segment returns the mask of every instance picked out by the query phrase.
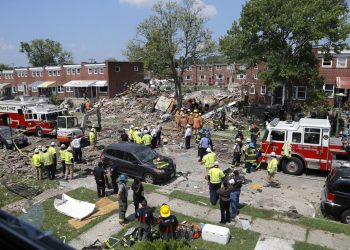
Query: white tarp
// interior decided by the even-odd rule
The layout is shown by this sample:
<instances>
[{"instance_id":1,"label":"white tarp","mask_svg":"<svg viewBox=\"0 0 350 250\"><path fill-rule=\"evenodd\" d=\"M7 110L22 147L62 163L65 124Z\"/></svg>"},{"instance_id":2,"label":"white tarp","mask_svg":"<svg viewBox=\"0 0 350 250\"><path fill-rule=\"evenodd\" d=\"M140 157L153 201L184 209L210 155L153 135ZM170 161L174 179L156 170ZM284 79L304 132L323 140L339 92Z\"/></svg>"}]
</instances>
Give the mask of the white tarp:
<instances>
[{"instance_id":1,"label":"white tarp","mask_svg":"<svg viewBox=\"0 0 350 250\"><path fill-rule=\"evenodd\" d=\"M93 213L95 209L95 204L90 203L74 199L65 194L62 194L62 199L55 199L54 202L54 207L61 213L74 218L77 219L81 220Z\"/></svg>"}]
</instances>

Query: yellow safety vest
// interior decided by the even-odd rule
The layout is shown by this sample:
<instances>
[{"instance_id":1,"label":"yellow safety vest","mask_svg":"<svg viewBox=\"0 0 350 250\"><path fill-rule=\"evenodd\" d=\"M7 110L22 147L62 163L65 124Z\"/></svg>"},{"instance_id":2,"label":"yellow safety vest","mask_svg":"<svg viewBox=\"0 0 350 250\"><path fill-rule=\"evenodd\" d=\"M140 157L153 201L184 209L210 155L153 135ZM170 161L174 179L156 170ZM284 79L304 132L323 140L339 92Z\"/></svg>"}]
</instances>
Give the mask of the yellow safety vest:
<instances>
[{"instance_id":1,"label":"yellow safety vest","mask_svg":"<svg viewBox=\"0 0 350 250\"><path fill-rule=\"evenodd\" d=\"M268 164L267 171L271 173L277 173L278 167L278 162L277 158L273 158Z\"/></svg>"},{"instance_id":2,"label":"yellow safety vest","mask_svg":"<svg viewBox=\"0 0 350 250\"><path fill-rule=\"evenodd\" d=\"M73 155L70 151L66 151L65 154L65 160L66 164L73 164Z\"/></svg>"},{"instance_id":3,"label":"yellow safety vest","mask_svg":"<svg viewBox=\"0 0 350 250\"><path fill-rule=\"evenodd\" d=\"M137 135L138 136L134 138L135 143L139 144L143 144L141 143L143 142L141 137Z\"/></svg>"},{"instance_id":4,"label":"yellow safety vest","mask_svg":"<svg viewBox=\"0 0 350 250\"><path fill-rule=\"evenodd\" d=\"M256 163L257 159L256 153L256 149L254 148L250 148L250 147L246 150L245 155L246 162L252 163Z\"/></svg>"},{"instance_id":5,"label":"yellow safety vest","mask_svg":"<svg viewBox=\"0 0 350 250\"><path fill-rule=\"evenodd\" d=\"M44 166L48 166L53 164L53 156L50 154L51 153L47 151L47 153L46 151L43 155L43 160Z\"/></svg>"},{"instance_id":6,"label":"yellow safety vest","mask_svg":"<svg viewBox=\"0 0 350 250\"><path fill-rule=\"evenodd\" d=\"M54 147L50 146L48 149L48 152L53 156L57 155L56 154L56 149Z\"/></svg>"},{"instance_id":7,"label":"yellow safety vest","mask_svg":"<svg viewBox=\"0 0 350 250\"><path fill-rule=\"evenodd\" d=\"M95 141L95 133L91 131L89 134L89 141L91 142Z\"/></svg>"},{"instance_id":8,"label":"yellow safety vest","mask_svg":"<svg viewBox=\"0 0 350 250\"><path fill-rule=\"evenodd\" d=\"M216 154L213 152L211 152L207 154L203 157L202 161L206 168L208 170L213 167L216 160Z\"/></svg>"},{"instance_id":9,"label":"yellow safety vest","mask_svg":"<svg viewBox=\"0 0 350 250\"><path fill-rule=\"evenodd\" d=\"M136 142L136 138L140 136L138 136L138 131L136 130L135 129L132 133L133 140Z\"/></svg>"},{"instance_id":10,"label":"yellow safety vest","mask_svg":"<svg viewBox=\"0 0 350 250\"><path fill-rule=\"evenodd\" d=\"M290 142L287 142L283 145L282 150L282 155L288 158L291 158L291 147L289 143Z\"/></svg>"},{"instance_id":11,"label":"yellow safety vest","mask_svg":"<svg viewBox=\"0 0 350 250\"><path fill-rule=\"evenodd\" d=\"M41 167L41 157L39 153L37 153L33 155L32 158L32 162L33 166L37 168Z\"/></svg>"},{"instance_id":12,"label":"yellow safety vest","mask_svg":"<svg viewBox=\"0 0 350 250\"><path fill-rule=\"evenodd\" d=\"M209 169L208 175L210 178L210 183L215 184L221 183L222 178L225 176L225 175L221 169L216 167Z\"/></svg>"},{"instance_id":13,"label":"yellow safety vest","mask_svg":"<svg viewBox=\"0 0 350 250\"><path fill-rule=\"evenodd\" d=\"M65 161L65 156L66 150L62 150L61 148L60 153L60 157L62 161Z\"/></svg>"},{"instance_id":14,"label":"yellow safety vest","mask_svg":"<svg viewBox=\"0 0 350 250\"><path fill-rule=\"evenodd\" d=\"M133 134L134 130L133 129L129 129L128 134L129 141L130 140L134 139L133 138Z\"/></svg>"},{"instance_id":15,"label":"yellow safety vest","mask_svg":"<svg viewBox=\"0 0 350 250\"><path fill-rule=\"evenodd\" d=\"M144 144L144 145L149 146L147 145L151 145L152 137L151 135L147 134L145 134L142 139L142 140Z\"/></svg>"}]
</instances>

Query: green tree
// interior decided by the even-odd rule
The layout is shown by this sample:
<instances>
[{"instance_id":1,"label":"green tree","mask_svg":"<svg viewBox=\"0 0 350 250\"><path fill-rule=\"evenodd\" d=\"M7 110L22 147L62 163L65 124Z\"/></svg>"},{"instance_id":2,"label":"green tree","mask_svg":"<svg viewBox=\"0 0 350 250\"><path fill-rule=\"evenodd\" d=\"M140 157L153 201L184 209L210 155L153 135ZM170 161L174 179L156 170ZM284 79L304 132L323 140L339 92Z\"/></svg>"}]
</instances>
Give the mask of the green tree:
<instances>
[{"instance_id":1,"label":"green tree","mask_svg":"<svg viewBox=\"0 0 350 250\"><path fill-rule=\"evenodd\" d=\"M29 43L25 42L21 42L20 47L20 52L24 53L26 54L30 64L35 67L40 66L51 66L63 64L69 64L73 63L72 53L67 51L63 49L60 43L49 39L43 40L45 39L34 39Z\"/></svg>"},{"instance_id":2,"label":"green tree","mask_svg":"<svg viewBox=\"0 0 350 250\"><path fill-rule=\"evenodd\" d=\"M0 63L0 71L10 69L10 66L9 65Z\"/></svg>"},{"instance_id":3,"label":"green tree","mask_svg":"<svg viewBox=\"0 0 350 250\"><path fill-rule=\"evenodd\" d=\"M153 6L154 15L146 19L138 25L137 30L136 38L130 41L124 53L130 61L142 61L146 69L155 75L163 78L168 77L173 78L175 83L175 91L178 107L182 107L182 84L183 74L186 68L202 58L210 55L215 49L215 44L211 38L211 32L204 27L207 20L203 15L202 8L193 0L185 0L180 3L176 1L160 1Z\"/></svg>"},{"instance_id":4,"label":"green tree","mask_svg":"<svg viewBox=\"0 0 350 250\"><path fill-rule=\"evenodd\" d=\"M317 66L318 62L312 51L312 46L317 45L324 52L326 57L330 57L332 51L338 52L346 46L346 40L350 31L350 27L348 23L348 16L349 12L346 0L250 0L243 7L239 21L234 23L225 36L220 39L220 49L230 62L246 63L250 66L261 63L265 66L259 77L270 89L274 89L277 83L282 83L286 86L285 91L287 110L290 111L292 92L293 85L306 84L309 90L320 91L319 87L322 83Z\"/></svg>"}]
</instances>

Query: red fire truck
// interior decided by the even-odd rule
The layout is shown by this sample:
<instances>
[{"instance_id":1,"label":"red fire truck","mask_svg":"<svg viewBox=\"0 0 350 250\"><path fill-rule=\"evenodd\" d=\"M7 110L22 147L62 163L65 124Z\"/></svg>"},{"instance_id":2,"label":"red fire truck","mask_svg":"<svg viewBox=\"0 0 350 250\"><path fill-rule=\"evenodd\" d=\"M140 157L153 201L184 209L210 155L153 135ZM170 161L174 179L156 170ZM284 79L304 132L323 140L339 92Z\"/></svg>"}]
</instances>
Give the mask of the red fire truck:
<instances>
[{"instance_id":1,"label":"red fire truck","mask_svg":"<svg viewBox=\"0 0 350 250\"><path fill-rule=\"evenodd\" d=\"M326 119L318 119L302 118L299 122L289 121L281 121L277 118L276 118L268 124L262 140L262 156L259 160L266 161L268 156L271 152L275 152L279 160L280 166L285 174L298 175L302 174L305 169L310 169L331 170L336 155L347 155L347 152L344 150L340 138L330 138L331 127L330 122ZM290 143L292 151L292 158L287 158L282 156L282 148L286 141Z\"/></svg>"},{"instance_id":2,"label":"red fire truck","mask_svg":"<svg viewBox=\"0 0 350 250\"><path fill-rule=\"evenodd\" d=\"M19 129L24 131L28 133L34 133L41 138L44 134L49 135L56 135L56 129L57 117L66 114L66 109L55 106L56 105L49 104L48 100L43 99L33 100L20 101L14 100L0 101L0 125L9 125L13 128Z\"/></svg>"}]
</instances>

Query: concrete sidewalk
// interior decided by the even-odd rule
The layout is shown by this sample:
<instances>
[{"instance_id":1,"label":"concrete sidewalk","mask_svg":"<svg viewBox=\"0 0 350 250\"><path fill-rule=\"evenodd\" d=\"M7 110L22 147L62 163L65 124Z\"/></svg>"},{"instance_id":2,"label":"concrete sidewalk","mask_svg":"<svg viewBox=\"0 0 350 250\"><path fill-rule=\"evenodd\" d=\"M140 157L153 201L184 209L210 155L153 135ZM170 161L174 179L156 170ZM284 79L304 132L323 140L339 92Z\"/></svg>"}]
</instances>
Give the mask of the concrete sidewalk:
<instances>
[{"instance_id":1,"label":"concrete sidewalk","mask_svg":"<svg viewBox=\"0 0 350 250\"><path fill-rule=\"evenodd\" d=\"M272 220L268 220L257 218L252 221L251 216L246 216L241 214L240 217L245 218L251 221L251 226L250 230L261 234L256 249L291 249L295 241L300 241L339 250L350 250L350 237L343 234L338 234L317 230L311 230L307 231L304 227L289 223ZM169 205L172 211L218 224L220 217L220 210L195 204L178 199L170 199L168 196L156 193L148 193L145 195L150 206L158 207L165 203ZM113 215L93 228L79 236L79 237L70 242L70 245L79 249L92 243L98 238L105 239L112 235L117 233L122 229L116 221L117 215ZM229 227L240 227L239 223L232 223L225 225ZM135 210L132 204L128 208L129 215Z\"/></svg>"}]
</instances>

